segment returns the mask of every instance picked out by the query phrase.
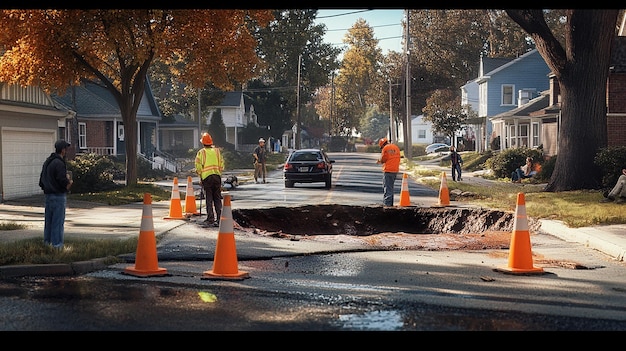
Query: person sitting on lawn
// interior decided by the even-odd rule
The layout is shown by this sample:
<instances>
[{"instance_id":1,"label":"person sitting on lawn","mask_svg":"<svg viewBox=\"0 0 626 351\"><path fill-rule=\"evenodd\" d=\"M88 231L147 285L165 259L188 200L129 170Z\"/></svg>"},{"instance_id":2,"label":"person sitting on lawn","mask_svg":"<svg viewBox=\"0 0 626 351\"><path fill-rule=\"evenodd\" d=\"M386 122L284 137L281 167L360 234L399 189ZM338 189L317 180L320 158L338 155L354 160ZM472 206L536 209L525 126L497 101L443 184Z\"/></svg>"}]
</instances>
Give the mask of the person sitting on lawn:
<instances>
[{"instance_id":1,"label":"person sitting on lawn","mask_svg":"<svg viewBox=\"0 0 626 351\"><path fill-rule=\"evenodd\" d=\"M517 183L521 183L521 180L525 178L530 178L537 174L537 171L534 170L533 159L530 157L526 157L526 163L522 166L518 167L511 175L512 182Z\"/></svg>"},{"instance_id":2,"label":"person sitting on lawn","mask_svg":"<svg viewBox=\"0 0 626 351\"><path fill-rule=\"evenodd\" d=\"M615 203L621 203L626 202L626 168L624 168L614 187L612 189L607 195L608 196L604 199L600 202L610 202L615 201Z\"/></svg>"}]
</instances>

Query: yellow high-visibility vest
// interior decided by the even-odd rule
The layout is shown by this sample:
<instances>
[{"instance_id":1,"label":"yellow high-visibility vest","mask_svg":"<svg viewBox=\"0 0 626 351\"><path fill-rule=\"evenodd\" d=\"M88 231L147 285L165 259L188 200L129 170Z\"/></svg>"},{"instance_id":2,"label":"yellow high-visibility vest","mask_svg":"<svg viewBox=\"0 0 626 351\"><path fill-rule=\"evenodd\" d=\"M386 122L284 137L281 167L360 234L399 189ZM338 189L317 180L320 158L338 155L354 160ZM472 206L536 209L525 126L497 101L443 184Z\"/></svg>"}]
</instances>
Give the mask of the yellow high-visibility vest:
<instances>
[{"instance_id":1,"label":"yellow high-visibility vest","mask_svg":"<svg viewBox=\"0 0 626 351\"><path fill-rule=\"evenodd\" d=\"M195 160L195 166L197 174L203 179L207 177L212 174L216 174L220 175L224 168L224 162L218 149L213 147L205 147L198 151Z\"/></svg>"}]
</instances>

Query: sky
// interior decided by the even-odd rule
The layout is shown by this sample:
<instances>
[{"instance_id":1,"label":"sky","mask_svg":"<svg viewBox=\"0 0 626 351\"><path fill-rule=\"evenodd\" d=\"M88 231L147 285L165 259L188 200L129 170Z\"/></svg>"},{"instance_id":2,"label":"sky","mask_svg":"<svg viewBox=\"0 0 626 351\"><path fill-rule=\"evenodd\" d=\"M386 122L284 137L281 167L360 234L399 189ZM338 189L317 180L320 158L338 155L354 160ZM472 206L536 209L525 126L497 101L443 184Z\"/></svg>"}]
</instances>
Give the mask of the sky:
<instances>
[{"instance_id":1,"label":"sky","mask_svg":"<svg viewBox=\"0 0 626 351\"><path fill-rule=\"evenodd\" d=\"M315 22L325 24L327 30L323 41L329 44L335 44L339 47L343 47L343 39L348 29L352 27L359 18L363 18L374 31L375 38L379 40L379 46L385 56L390 50L399 52L403 52L402 40L403 32L402 21L405 17L405 13L404 9L372 9L372 10L352 8L353 9L318 9L318 14Z\"/></svg>"}]
</instances>

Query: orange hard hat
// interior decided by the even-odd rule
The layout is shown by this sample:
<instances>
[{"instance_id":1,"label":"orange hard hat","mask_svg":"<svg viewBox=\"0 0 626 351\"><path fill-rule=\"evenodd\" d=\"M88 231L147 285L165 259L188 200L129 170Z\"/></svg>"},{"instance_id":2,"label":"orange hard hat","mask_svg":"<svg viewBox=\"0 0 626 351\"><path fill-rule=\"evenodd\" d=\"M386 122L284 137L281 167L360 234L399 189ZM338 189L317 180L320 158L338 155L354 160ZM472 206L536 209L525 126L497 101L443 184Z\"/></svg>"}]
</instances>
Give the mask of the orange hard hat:
<instances>
[{"instance_id":1,"label":"orange hard hat","mask_svg":"<svg viewBox=\"0 0 626 351\"><path fill-rule=\"evenodd\" d=\"M386 144L388 143L388 139L386 138L381 138L378 143L380 148L381 148Z\"/></svg>"},{"instance_id":2,"label":"orange hard hat","mask_svg":"<svg viewBox=\"0 0 626 351\"><path fill-rule=\"evenodd\" d=\"M209 133L206 133L206 132L202 134L201 143L204 145L212 145L213 143L212 138Z\"/></svg>"}]
</instances>

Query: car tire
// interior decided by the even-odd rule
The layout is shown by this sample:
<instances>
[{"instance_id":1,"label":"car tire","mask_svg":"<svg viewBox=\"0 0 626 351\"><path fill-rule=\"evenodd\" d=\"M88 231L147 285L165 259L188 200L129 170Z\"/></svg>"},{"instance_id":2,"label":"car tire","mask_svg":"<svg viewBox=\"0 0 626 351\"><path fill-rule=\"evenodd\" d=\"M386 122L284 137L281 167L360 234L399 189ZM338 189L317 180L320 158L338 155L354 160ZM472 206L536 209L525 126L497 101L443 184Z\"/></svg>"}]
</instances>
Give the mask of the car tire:
<instances>
[{"instance_id":1,"label":"car tire","mask_svg":"<svg viewBox=\"0 0 626 351\"><path fill-rule=\"evenodd\" d=\"M285 187L288 188L293 188L294 186L294 182L292 181L285 180Z\"/></svg>"},{"instance_id":2,"label":"car tire","mask_svg":"<svg viewBox=\"0 0 626 351\"><path fill-rule=\"evenodd\" d=\"M329 175L325 181L325 187L326 189L330 189L332 185L332 179L330 175Z\"/></svg>"}]
</instances>

